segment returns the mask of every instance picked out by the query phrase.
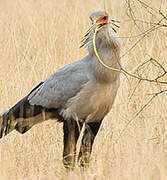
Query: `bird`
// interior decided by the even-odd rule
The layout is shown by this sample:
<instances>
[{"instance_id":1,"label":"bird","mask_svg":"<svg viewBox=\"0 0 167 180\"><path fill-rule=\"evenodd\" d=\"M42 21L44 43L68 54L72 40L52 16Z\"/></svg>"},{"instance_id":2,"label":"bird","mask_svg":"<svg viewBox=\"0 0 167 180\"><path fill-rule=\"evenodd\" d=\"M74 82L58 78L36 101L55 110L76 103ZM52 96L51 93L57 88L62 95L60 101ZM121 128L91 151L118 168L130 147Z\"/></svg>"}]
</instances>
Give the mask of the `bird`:
<instances>
[{"instance_id":1,"label":"bird","mask_svg":"<svg viewBox=\"0 0 167 180\"><path fill-rule=\"evenodd\" d=\"M63 143L64 147L63 152L63 162L66 169L73 169L78 158L78 165L84 168L89 166L90 158L94 141L104 118L110 111L114 102L120 83L120 72L112 71L106 68L98 61L93 49L93 44L92 40L95 29L98 25L103 28L97 32L95 42L98 53L103 62L109 66L114 68L121 69L120 54L121 44L121 39L112 24L111 16L105 11L95 11L89 16L93 26L88 30L83 39L81 47L87 48L88 54L83 58L61 68L44 81L40 83L27 95L12 107L7 110L0 115L0 138L15 130L22 134L26 133L30 128L37 124L50 119L63 123L63 130L64 134ZM84 129L79 152L77 158L76 149L76 145L82 129L84 126Z\"/></svg>"}]
</instances>

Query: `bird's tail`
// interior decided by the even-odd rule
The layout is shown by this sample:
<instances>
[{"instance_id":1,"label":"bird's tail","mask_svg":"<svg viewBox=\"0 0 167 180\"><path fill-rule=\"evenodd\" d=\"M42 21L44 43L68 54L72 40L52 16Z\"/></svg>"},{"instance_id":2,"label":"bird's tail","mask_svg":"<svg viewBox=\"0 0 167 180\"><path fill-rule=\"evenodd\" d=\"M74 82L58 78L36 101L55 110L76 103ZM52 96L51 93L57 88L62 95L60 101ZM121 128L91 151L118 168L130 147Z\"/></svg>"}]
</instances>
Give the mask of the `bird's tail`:
<instances>
[{"instance_id":1,"label":"bird's tail","mask_svg":"<svg viewBox=\"0 0 167 180\"><path fill-rule=\"evenodd\" d=\"M36 124L42 120L46 109L41 106L34 105L30 105L29 101L28 101L27 97L25 97L14 106L0 115L0 138L1 138L9 133L15 129L19 132L21 133L25 133L27 131L35 124Z\"/></svg>"}]
</instances>

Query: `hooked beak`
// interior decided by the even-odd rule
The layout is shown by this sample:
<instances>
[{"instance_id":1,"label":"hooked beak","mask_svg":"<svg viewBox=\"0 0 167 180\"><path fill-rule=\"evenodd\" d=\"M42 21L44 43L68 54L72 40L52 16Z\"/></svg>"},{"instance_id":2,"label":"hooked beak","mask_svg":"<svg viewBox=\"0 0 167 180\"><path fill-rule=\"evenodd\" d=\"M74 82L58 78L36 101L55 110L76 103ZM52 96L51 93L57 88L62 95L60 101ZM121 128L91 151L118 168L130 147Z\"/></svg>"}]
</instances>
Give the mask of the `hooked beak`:
<instances>
[{"instance_id":1,"label":"hooked beak","mask_svg":"<svg viewBox=\"0 0 167 180\"><path fill-rule=\"evenodd\" d=\"M95 19L93 23L92 21L93 26L92 27L94 30L98 25L99 27L100 28L105 25L109 23L97 23Z\"/></svg>"},{"instance_id":2,"label":"hooked beak","mask_svg":"<svg viewBox=\"0 0 167 180\"><path fill-rule=\"evenodd\" d=\"M97 27L98 26L102 27L103 26L109 24L111 24L118 28L120 28L120 26L114 23L119 23L121 22L110 18L107 23L97 23L97 21L95 20L92 22L93 26L92 25L93 29Z\"/></svg>"}]
</instances>

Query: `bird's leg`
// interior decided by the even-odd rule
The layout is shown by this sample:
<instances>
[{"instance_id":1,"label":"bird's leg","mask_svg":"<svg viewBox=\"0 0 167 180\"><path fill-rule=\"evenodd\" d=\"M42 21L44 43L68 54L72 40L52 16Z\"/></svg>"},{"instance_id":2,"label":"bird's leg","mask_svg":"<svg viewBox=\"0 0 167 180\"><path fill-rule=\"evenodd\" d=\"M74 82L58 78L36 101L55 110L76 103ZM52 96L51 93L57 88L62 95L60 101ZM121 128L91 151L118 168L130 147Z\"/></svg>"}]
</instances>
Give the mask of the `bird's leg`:
<instances>
[{"instance_id":1,"label":"bird's leg","mask_svg":"<svg viewBox=\"0 0 167 180\"><path fill-rule=\"evenodd\" d=\"M64 143L63 160L64 166L68 169L72 170L74 168L76 156L76 145L79 135L79 129L78 125L82 126L82 124L78 124L75 120L69 119L68 120L64 120L63 124L64 136Z\"/></svg>"},{"instance_id":2,"label":"bird's leg","mask_svg":"<svg viewBox=\"0 0 167 180\"><path fill-rule=\"evenodd\" d=\"M91 152L92 150L92 146L95 138L100 127L102 120L101 121L93 123L88 123L85 125L85 129L84 134L82 140L81 146L78 158L79 165L82 167L88 167L90 159Z\"/></svg>"}]
</instances>

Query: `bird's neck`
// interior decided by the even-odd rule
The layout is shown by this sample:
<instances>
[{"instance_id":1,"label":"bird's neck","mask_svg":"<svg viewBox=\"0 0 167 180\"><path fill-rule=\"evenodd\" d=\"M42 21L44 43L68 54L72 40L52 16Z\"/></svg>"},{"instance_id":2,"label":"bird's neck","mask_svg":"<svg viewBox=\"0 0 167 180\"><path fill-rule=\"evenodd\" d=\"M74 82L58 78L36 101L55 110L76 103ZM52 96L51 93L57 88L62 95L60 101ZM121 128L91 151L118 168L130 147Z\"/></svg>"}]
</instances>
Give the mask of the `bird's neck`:
<instances>
[{"instance_id":1,"label":"bird's neck","mask_svg":"<svg viewBox=\"0 0 167 180\"><path fill-rule=\"evenodd\" d=\"M114 30L108 27L107 27L98 32L97 36L96 37L96 43L97 51L102 61L110 67L120 69L120 63L119 61L120 57L120 53L121 41L119 37L114 31ZM114 81L119 78L119 72L116 72L108 69L101 65L96 56L94 52L92 47L90 47L89 50L89 56L91 56L91 63L90 61L92 71L95 79L100 82L107 82L112 83L110 82Z\"/></svg>"}]
</instances>

